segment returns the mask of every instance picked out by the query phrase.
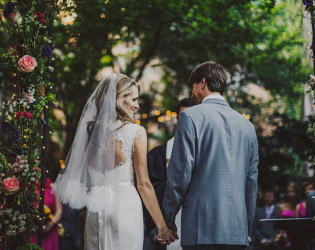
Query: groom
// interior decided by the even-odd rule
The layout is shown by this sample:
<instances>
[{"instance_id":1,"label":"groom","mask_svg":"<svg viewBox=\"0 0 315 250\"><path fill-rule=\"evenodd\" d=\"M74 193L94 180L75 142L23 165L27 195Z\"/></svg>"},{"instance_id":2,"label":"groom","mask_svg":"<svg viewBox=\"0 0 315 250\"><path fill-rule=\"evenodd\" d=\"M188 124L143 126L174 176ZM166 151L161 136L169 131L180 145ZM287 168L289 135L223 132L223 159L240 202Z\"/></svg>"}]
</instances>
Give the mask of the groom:
<instances>
[{"instance_id":1,"label":"groom","mask_svg":"<svg viewBox=\"0 0 315 250\"><path fill-rule=\"evenodd\" d=\"M223 250L245 249L249 244L249 238L252 234L256 200L258 168L258 145L254 126L244 117L231 108L228 103L224 100L223 95L226 86L227 74L222 66L212 61L208 61L198 66L191 74L188 82L192 92L192 97L199 104L181 112L176 131L173 149L167 173L168 178L162 208L165 219L169 227L174 229L174 235L176 228L174 221L178 210L182 205L182 219L181 228L182 232L181 243L184 250L194 250L198 249L209 250L219 249Z\"/></svg>"}]
</instances>

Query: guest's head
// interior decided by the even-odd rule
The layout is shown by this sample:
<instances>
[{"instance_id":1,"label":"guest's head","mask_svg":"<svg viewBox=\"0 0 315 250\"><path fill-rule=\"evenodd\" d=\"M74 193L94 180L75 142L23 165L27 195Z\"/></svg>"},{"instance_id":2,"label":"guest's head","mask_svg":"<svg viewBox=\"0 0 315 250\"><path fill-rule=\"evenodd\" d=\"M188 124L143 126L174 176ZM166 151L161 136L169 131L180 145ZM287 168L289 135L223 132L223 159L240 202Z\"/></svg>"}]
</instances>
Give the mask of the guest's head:
<instances>
[{"instance_id":1,"label":"guest's head","mask_svg":"<svg viewBox=\"0 0 315 250\"><path fill-rule=\"evenodd\" d=\"M201 64L194 69L191 74L188 81L189 86L192 91L192 97L199 105L205 97L212 93L217 93L223 95L224 91L226 87L227 77L227 73L224 67L217 63L213 61L208 61Z\"/></svg>"},{"instance_id":2,"label":"guest's head","mask_svg":"<svg viewBox=\"0 0 315 250\"><path fill-rule=\"evenodd\" d=\"M189 98L183 98L185 99L181 99L178 104L177 106L177 110L176 110L178 115L181 114L179 113L186 109L197 104L193 99Z\"/></svg>"},{"instance_id":3,"label":"guest's head","mask_svg":"<svg viewBox=\"0 0 315 250\"><path fill-rule=\"evenodd\" d=\"M303 187L303 193L304 197L308 197L307 196L310 192L314 191L314 183L310 182L304 186Z\"/></svg>"},{"instance_id":4,"label":"guest's head","mask_svg":"<svg viewBox=\"0 0 315 250\"><path fill-rule=\"evenodd\" d=\"M287 184L285 192L285 198L287 202L293 203L297 203L299 200L299 196L298 189L296 183L292 182L291 182Z\"/></svg>"},{"instance_id":5,"label":"guest's head","mask_svg":"<svg viewBox=\"0 0 315 250\"><path fill-rule=\"evenodd\" d=\"M266 190L264 193L264 205L266 206L270 206L275 203L276 199L276 195L274 190L270 189L271 190Z\"/></svg>"}]
</instances>

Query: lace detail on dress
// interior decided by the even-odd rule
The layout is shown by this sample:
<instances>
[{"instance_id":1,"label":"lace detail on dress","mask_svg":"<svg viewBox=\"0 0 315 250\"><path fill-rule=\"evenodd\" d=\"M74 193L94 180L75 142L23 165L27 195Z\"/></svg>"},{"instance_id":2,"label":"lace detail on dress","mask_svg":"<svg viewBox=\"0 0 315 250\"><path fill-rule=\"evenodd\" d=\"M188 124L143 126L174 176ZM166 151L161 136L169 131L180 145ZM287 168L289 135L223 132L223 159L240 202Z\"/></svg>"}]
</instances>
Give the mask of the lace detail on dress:
<instances>
[{"instance_id":1,"label":"lace detail on dress","mask_svg":"<svg viewBox=\"0 0 315 250\"><path fill-rule=\"evenodd\" d=\"M117 126L115 127L120 128L115 132L115 137L116 143L121 142L121 152L117 152L114 154L118 155L118 159L124 159L124 161L118 161L118 162L115 167L117 167L125 164L132 161L133 151L134 140L138 132L140 126L136 124L128 123L122 127L121 128L119 127L123 124L122 123L121 121L117 121Z\"/></svg>"}]
</instances>

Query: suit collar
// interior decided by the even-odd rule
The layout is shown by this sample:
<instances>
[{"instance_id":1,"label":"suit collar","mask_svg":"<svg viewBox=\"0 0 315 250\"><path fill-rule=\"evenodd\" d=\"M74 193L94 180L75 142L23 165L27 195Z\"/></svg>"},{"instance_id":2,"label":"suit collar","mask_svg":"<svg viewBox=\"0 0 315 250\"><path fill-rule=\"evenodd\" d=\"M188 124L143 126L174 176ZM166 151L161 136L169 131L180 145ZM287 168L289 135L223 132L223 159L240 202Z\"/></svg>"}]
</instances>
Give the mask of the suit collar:
<instances>
[{"instance_id":1,"label":"suit collar","mask_svg":"<svg viewBox=\"0 0 315 250\"><path fill-rule=\"evenodd\" d=\"M206 104L210 103L219 104L227 106L229 106L229 104L224 100L217 98L212 98L208 99L204 100L205 101L201 104Z\"/></svg>"}]
</instances>

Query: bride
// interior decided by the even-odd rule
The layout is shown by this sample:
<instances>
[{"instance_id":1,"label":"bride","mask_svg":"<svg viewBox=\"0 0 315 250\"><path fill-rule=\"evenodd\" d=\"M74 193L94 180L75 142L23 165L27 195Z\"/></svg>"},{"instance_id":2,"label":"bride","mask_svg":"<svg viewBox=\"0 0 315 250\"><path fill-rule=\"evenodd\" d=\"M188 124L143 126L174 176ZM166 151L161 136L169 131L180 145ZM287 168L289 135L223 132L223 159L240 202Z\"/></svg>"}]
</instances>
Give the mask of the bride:
<instances>
[{"instance_id":1,"label":"bride","mask_svg":"<svg viewBox=\"0 0 315 250\"><path fill-rule=\"evenodd\" d=\"M54 186L54 191L59 200L77 209L87 206L87 214L85 228L85 249L116 250L139 250L143 248L143 217L141 199L152 217L158 229L158 238L164 243L168 243L174 240L173 231L168 228L161 213L154 189L148 177L147 164L147 136L144 128L134 123L133 113L139 108L138 101L140 86L132 79L122 74L113 74L99 83L83 109L72 146L65 161L66 168L61 170Z\"/></svg>"}]
</instances>

